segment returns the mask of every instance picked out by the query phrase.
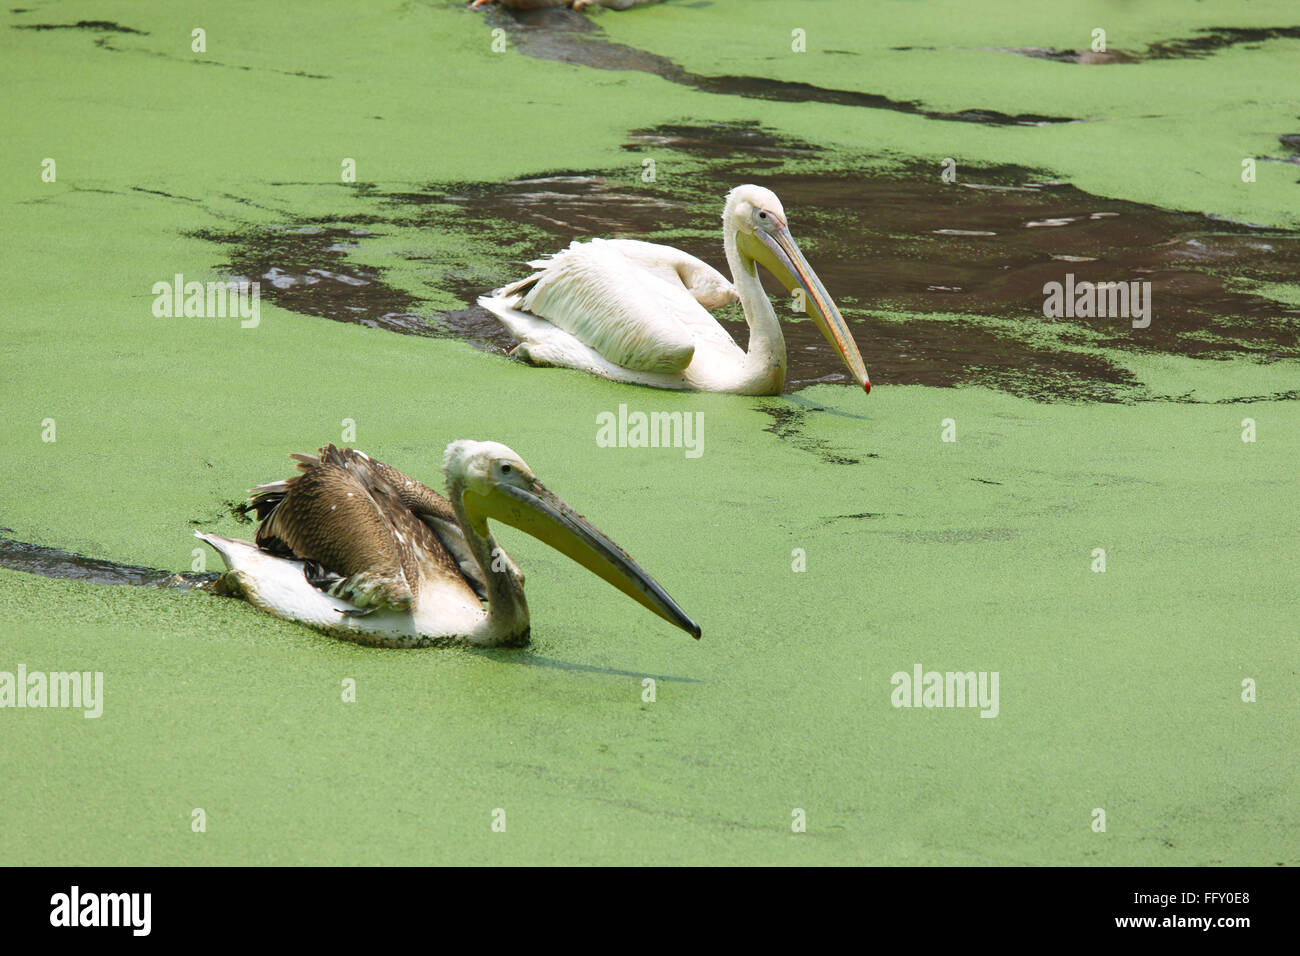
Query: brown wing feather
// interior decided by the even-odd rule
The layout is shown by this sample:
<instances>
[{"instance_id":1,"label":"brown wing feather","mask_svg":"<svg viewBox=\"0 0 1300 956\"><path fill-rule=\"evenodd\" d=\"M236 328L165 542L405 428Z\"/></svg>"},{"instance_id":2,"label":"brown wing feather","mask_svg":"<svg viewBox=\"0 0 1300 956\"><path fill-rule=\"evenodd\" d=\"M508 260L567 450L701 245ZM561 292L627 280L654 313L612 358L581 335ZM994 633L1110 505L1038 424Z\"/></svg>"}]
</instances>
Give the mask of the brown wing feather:
<instances>
[{"instance_id":1,"label":"brown wing feather","mask_svg":"<svg viewBox=\"0 0 1300 956\"><path fill-rule=\"evenodd\" d=\"M454 510L445 497L418 481L384 463L353 449L346 449L337 453L345 458L345 465L360 476L373 473L396 491L403 504L432 532L437 541L453 560L451 567L455 569L480 599L487 599L487 586L481 570L472 555Z\"/></svg>"},{"instance_id":2,"label":"brown wing feather","mask_svg":"<svg viewBox=\"0 0 1300 956\"><path fill-rule=\"evenodd\" d=\"M444 498L414 479L354 449L339 450L331 444L320 450L319 456L295 454L300 475L253 489L250 505L262 520L255 539L259 547L270 552L310 561L343 578L328 590L362 607L409 608L418 590L422 563L428 561L459 575L458 564L419 514L455 521L454 511Z\"/></svg>"}]
</instances>

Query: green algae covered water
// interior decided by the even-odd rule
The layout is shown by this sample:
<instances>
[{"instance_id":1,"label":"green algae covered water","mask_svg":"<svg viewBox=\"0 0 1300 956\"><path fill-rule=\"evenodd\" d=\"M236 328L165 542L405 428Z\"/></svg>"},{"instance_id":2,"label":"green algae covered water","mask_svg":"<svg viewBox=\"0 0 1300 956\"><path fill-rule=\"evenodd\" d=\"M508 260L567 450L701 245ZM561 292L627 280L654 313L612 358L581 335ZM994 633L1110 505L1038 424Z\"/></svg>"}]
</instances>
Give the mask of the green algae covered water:
<instances>
[{"instance_id":1,"label":"green algae covered water","mask_svg":"<svg viewBox=\"0 0 1300 956\"><path fill-rule=\"evenodd\" d=\"M3 13L5 308L1 321L0 672L101 672L102 710L0 707L0 863L14 864L695 863L1270 865L1297 862L1295 621L1300 187L1300 34L1290 4L1077 4L1069 14L1012 4L784 2L717 0L584 15L469 11L461 3L228 5L200 18L167 4L46 3ZM191 531L251 537L233 510L249 486L289 475L288 453L346 441L441 488L442 448L457 437L499 440L638 559L704 628L695 643L532 538L506 528L499 537L527 574L533 645L521 651L379 651L340 642L209 593L155 585L216 570ZM845 312L873 378L870 398L849 387L811 323L782 307L792 363L786 394L764 398L654 392L522 363L474 299L576 237L625 235L671 243L722 266L717 214L728 187L752 180L779 192L802 247ZM1150 283L1150 326L1102 316L1043 316L1046 283L1078 280ZM618 409L698 415L703 450L601 447L597 421ZM259 281L258 318L158 315L156 284L184 281ZM997 708L897 706L917 670L997 675Z\"/></svg>"}]
</instances>

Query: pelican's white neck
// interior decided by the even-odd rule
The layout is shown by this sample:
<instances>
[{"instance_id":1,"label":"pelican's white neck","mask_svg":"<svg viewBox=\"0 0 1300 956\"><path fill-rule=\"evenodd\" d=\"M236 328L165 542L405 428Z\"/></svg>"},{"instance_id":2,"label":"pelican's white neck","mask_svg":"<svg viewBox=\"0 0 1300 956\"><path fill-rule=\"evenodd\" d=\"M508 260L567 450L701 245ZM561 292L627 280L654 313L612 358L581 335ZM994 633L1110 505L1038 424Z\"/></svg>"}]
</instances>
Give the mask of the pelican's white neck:
<instances>
[{"instance_id":1,"label":"pelican's white neck","mask_svg":"<svg viewBox=\"0 0 1300 956\"><path fill-rule=\"evenodd\" d=\"M787 366L787 353L779 321L758 274L757 263L742 252L737 242L738 227L729 202L724 217L724 250L749 331L749 338L739 391L754 394L779 393L784 384Z\"/></svg>"},{"instance_id":2,"label":"pelican's white neck","mask_svg":"<svg viewBox=\"0 0 1300 956\"><path fill-rule=\"evenodd\" d=\"M446 469L447 495L486 585L487 595L487 615L469 639L477 643L498 644L527 636L529 628L529 611L524 593L522 575L513 561L497 544L483 515L471 514L465 504L466 479L457 462L451 462Z\"/></svg>"}]
</instances>

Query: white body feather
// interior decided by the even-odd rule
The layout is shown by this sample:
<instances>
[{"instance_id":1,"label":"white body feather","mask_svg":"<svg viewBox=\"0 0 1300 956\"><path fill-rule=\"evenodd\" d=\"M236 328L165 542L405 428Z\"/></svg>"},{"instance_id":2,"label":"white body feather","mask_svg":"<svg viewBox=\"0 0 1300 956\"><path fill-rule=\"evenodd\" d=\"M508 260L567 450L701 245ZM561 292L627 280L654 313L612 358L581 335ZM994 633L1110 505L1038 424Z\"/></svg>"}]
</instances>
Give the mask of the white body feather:
<instances>
[{"instance_id":1,"label":"white body feather","mask_svg":"<svg viewBox=\"0 0 1300 956\"><path fill-rule=\"evenodd\" d=\"M771 362L753 361L708 311L738 299L737 288L708 264L676 248L633 240L595 240L575 243L550 258L529 263L540 271L478 300L479 305L496 315L520 342L514 353L534 364L575 368L610 379L663 388L765 394L778 391L784 379L784 348Z\"/></svg>"},{"instance_id":2,"label":"white body feather","mask_svg":"<svg viewBox=\"0 0 1300 956\"><path fill-rule=\"evenodd\" d=\"M385 608L362 614L363 608L324 592L308 582L302 561L274 556L248 542L195 531L195 535L215 549L228 568L227 580L254 606L277 617L297 621L359 643L390 647L415 647L461 640L471 643L494 644L493 636L485 632L486 611L463 586L457 587L440 576L427 577L410 611L397 611Z\"/></svg>"}]
</instances>

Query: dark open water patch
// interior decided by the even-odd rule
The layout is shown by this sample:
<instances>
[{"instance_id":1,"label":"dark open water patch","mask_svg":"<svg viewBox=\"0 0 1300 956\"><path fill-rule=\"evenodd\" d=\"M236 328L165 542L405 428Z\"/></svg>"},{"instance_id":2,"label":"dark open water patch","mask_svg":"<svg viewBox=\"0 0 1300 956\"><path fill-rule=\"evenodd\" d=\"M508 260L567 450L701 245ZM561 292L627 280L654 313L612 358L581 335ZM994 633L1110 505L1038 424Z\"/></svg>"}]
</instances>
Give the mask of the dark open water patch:
<instances>
[{"instance_id":1,"label":"dark open water patch","mask_svg":"<svg viewBox=\"0 0 1300 956\"><path fill-rule=\"evenodd\" d=\"M229 273L261 283L263 298L291 311L413 335L457 337L483 349L503 353L515 343L493 316L473 304L477 296L530 271L527 261L591 237L628 237L667 242L724 269L719 218L725 192L741 182L759 182L781 196L795 235L853 328L874 384L985 385L1042 401L1135 401L1153 398L1125 366L1124 353L1162 353L1209 360L1282 361L1300 359L1300 309L1249 292L1253 283L1291 283L1300 272L1300 233L1241 225L1092 195L1020 167L958 168L956 183L945 184L936 165L887 170L848 168L823 158L819 148L743 123L736 126L668 126L632 132L625 147L632 154L686 153L698 167L658 184L643 184L626 171L596 174L571 171L502 183L430 184L421 188L346 187L371 208L366 216L197 235L225 246ZM1151 327L1134 330L1128 317L1043 318L1044 286L1068 278L1081 282L1150 282ZM787 391L818 383L849 383L840 362L805 315L793 316L778 285L768 284L784 324L789 361ZM379 236L402 238L403 264L424 277L425 288L406 292L385 281L385 270L353 261L352 252ZM462 236L469 250L451 263L429 251L430 235ZM748 337L739 306L717 313L724 327L743 345ZM427 304L436 297L466 303L464 308L438 311Z\"/></svg>"},{"instance_id":2,"label":"dark open water patch","mask_svg":"<svg viewBox=\"0 0 1300 956\"><path fill-rule=\"evenodd\" d=\"M772 418L772 423L763 429L801 450L814 454L826 464L851 465L861 464L861 458L841 453L830 446L825 440L808 437L805 432L808 412L826 411L820 408L801 408L780 404L760 404L757 409ZM862 457L873 458L879 457L874 453L867 453Z\"/></svg>"},{"instance_id":3,"label":"dark open water patch","mask_svg":"<svg viewBox=\"0 0 1300 956\"><path fill-rule=\"evenodd\" d=\"M413 336L458 339L486 351L504 354L517 343L494 316L479 307L441 311L430 308L425 300L385 282L385 269L353 262L347 255L365 239L386 234L359 227L356 218L348 225L305 225L269 229L197 230L188 234L227 248L227 258L219 268L229 280L260 282L260 298L292 312ZM475 278L453 276L443 279L441 285L461 302L473 302L494 281L486 275ZM366 225L383 224L373 216L365 218ZM392 223L394 229L410 225Z\"/></svg>"},{"instance_id":4,"label":"dark open water patch","mask_svg":"<svg viewBox=\"0 0 1300 956\"><path fill-rule=\"evenodd\" d=\"M13 29L42 31L59 30L87 30L92 32L130 34L145 36L149 35L147 32L124 26L111 21L93 20L82 20L75 23L65 24L30 24L12 25ZM27 12L22 10L10 10L14 13Z\"/></svg>"},{"instance_id":5,"label":"dark open water patch","mask_svg":"<svg viewBox=\"0 0 1300 956\"><path fill-rule=\"evenodd\" d=\"M183 575L151 568L121 564L64 551L54 548L19 541L0 535L0 567L48 577L98 584L177 588L187 590L209 584L220 576L216 573Z\"/></svg>"},{"instance_id":6,"label":"dark open water patch","mask_svg":"<svg viewBox=\"0 0 1300 956\"><path fill-rule=\"evenodd\" d=\"M756 160L787 159L817 159L827 152L825 148L763 127L755 121L699 126L667 124L651 129L633 131L622 148L631 152L647 152L664 148L706 160L741 159L751 164Z\"/></svg>"},{"instance_id":7,"label":"dark open water patch","mask_svg":"<svg viewBox=\"0 0 1300 956\"><path fill-rule=\"evenodd\" d=\"M1113 50L1102 52L1087 50L1061 50L1038 48L1016 48L1005 51L1036 58L1082 65L1130 64L1153 60L1193 58L1204 58L1235 45L1256 44L1275 39L1300 39L1300 27L1255 28L1211 27L1195 29L1197 36L1159 41L1151 44L1141 53Z\"/></svg>"},{"instance_id":8,"label":"dark open water patch","mask_svg":"<svg viewBox=\"0 0 1300 956\"><path fill-rule=\"evenodd\" d=\"M992 48L996 51L1056 62L1090 66L1140 63L1152 60L1192 58L1205 58L1221 50L1240 44L1257 44L1274 39L1300 39L1300 27L1244 28L1221 27L1197 28L1198 36L1153 42L1142 53L1113 48L1103 51L1087 49L1061 49L1037 47ZM961 49L958 47L913 46L897 46L889 49L900 52L913 51L933 51L941 49Z\"/></svg>"},{"instance_id":9,"label":"dark open water patch","mask_svg":"<svg viewBox=\"0 0 1300 956\"><path fill-rule=\"evenodd\" d=\"M368 229L351 227L306 225L250 232L198 230L192 236L231 247L225 269L231 279L260 283L260 297L290 311L413 335L435 335L437 330L419 311L419 300L382 282L382 270L349 262L347 252L358 247L361 238L375 235Z\"/></svg>"},{"instance_id":10,"label":"dark open water patch","mask_svg":"<svg viewBox=\"0 0 1300 956\"><path fill-rule=\"evenodd\" d=\"M1007 114L994 110L974 108L953 112L933 110L914 100L897 100L878 94L827 88L805 83L752 76L712 76L689 72L667 58L608 40L598 26L583 15L567 9L513 10L495 5L485 11L485 22L490 28L506 30L513 47L529 57L604 70L644 72L701 92L794 103L812 102L896 111L938 120L999 125L1039 126L1077 121L1073 118L1034 114Z\"/></svg>"},{"instance_id":11,"label":"dark open water patch","mask_svg":"<svg viewBox=\"0 0 1300 956\"><path fill-rule=\"evenodd\" d=\"M1278 140L1290 155L1281 157L1267 156L1255 157L1261 161L1285 163L1295 165L1300 165L1300 134L1282 134L1278 136Z\"/></svg>"},{"instance_id":12,"label":"dark open water patch","mask_svg":"<svg viewBox=\"0 0 1300 956\"><path fill-rule=\"evenodd\" d=\"M97 34L94 44L96 48L115 53L135 53L197 65L236 69L247 72L267 72L304 78L329 79L328 76L300 71L286 71L270 68L231 64L203 57L181 56L162 50L134 48L129 51L114 45L111 41L114 35L150 36L148 32L103 20L82 20L75 23L13 24L11 29L36 31L77 30ZM23 10L12 10L13 13L28 12Z\"/></svg>"}]
</instances>

